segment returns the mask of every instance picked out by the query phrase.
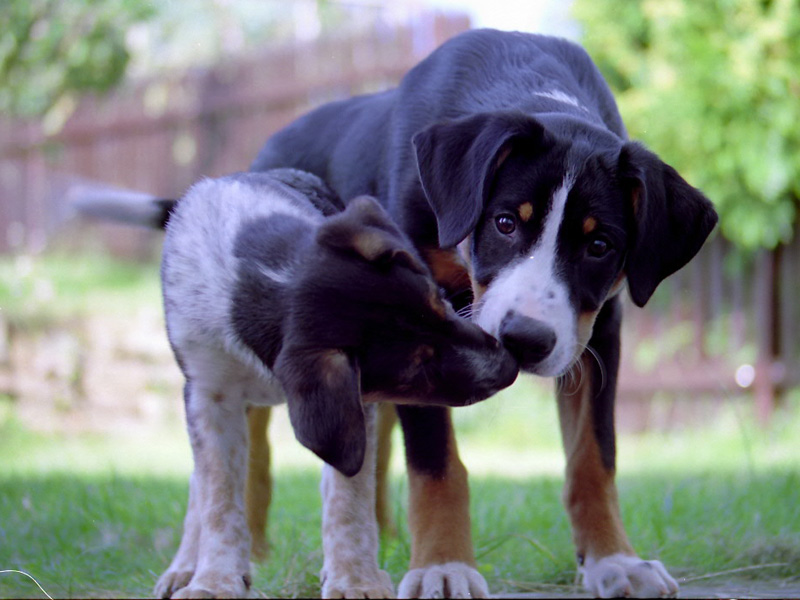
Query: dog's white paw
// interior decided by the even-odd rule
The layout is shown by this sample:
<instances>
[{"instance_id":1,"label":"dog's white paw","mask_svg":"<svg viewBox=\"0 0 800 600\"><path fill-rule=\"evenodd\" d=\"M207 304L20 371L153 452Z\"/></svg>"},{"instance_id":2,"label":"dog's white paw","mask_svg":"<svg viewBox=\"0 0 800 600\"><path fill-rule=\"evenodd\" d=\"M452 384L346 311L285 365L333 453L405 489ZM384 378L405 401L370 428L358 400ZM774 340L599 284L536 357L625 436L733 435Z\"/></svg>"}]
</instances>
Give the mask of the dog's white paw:
<instances>
[{"instance_id":1,"label":"dog's white paw","mask_svg":"<svg viewBox=\"0 0 800 600\"><path fill-rule=\"evenodd\" d=\"M182 588L171 597L174 599L214 599L220 597L213 592L202 587L190 585ZM234 596L226 596L231 598Z\"/></svg>"},{"instance_id":2,"label":"dog's white paw","mask_svg":"<svg viewBox=\"0 0 800 600\"><path fill-rule=\"evenodd\" d=\"M371 576L356 576L352 574L330 575L323 569L320 575L322 584L321 597L334 599L347 598L395 598L393 586L390 576L386 571L375 569L375 574Z\"/></svg>"},{"instance_id":3,"label":"dog's white paw","mask_svg":"<svg viewBox=\"0 0 800 600\"><path fill-rule=\"evenodd\" d=\"M458 562L452 562L444 564L429 566L412 570L406 574L400 584L398 591L398 598L486 598L489 594L488 586L482 575L472 567L464 563Z\"/></svg>"},{"instance_id":4,"label":"dog's white paw","mask_svg":"<svg viewBox=\"0 0 800 600\"><path fill-rule=\"evenodd\" d=\"M194 574L194 569L174 570L169 569L158 580L154 589L154 597L162 599L169 598L180 589L186 587L191 580Z\"/></svg>"},{"instance_id":5,"label":"dog's white paw","mask_svg":"<svg viewBox=\"0 0 800 600\"><path fill-rule=\"evenodd\" d=\"M206 598L246 598L250 585L250 574L240 575L210 572L198 577L193 577L189 583L172 594L171 598L175 599Z\"/></svg>"},{"instance_id":6,"label":"dog's white paw","mask_svg":"<svg viewBox=\"0 0 800 600\"><path fill-rule=\"evenodd\" d=\"M596 560L587 557L583 570L584 585L588 591L598 597L605 598L622 597L653 598L676 597L679 589L677 582L669 574L661 562L655 560L646 561L634 556L615 554Z\"/></svg>"}]
</instances>

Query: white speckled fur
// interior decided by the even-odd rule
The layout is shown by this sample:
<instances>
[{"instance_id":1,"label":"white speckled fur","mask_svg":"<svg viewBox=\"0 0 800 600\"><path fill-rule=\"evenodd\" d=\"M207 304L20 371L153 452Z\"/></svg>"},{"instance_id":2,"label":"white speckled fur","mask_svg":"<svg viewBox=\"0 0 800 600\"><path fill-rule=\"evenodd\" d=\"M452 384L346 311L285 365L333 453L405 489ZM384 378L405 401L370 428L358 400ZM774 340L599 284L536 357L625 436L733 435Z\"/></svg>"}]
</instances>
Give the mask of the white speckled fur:
<instances>
[{"instance_id":1,"label":"white speckled fur","mask_svg":"<svg viewBox=\"0 0 800 600\"><path fill-rule=\"evenodd\" d=\"M245 221L278 213L306 220L312 228L322 222L322 216L276 185L273 191L255 190L245 183L228 178L221 180L208 179L196 184L178 204L168 223L162 267L166 319L169 336L187 378L187 422L195 463L182 542L171 564L159 580L154 591L157 597L244 597L248 592L250 539L243 505L247 455L246 407L250 404L274 405L284 402L283 390L263 363L239 340L230 322L231 304L239 265L233 251L236 236ZM392 595L391 581L377 566L377 526L374 513L374 440L371 441L362 473L349 479L326 467L322 493L326 503L323 542L329 590L340 589L342 594L353 594L353 589L371 585L371 594ZM261 269L263 275L275 281L287 281L292 275L290 265L284 270ZM348 544L355 544L350 553L358 560L341 560ZM355 527L348 519L354 512L359 515ZM336 510L347 511L345 516L337 515Z\"/></svg>"},{"instance_id":2,"label":"white speckled fur","mask_svg":"<svg viewBox=\"0 0 800 600\"><path fill-rule=\"evenodd\" d=\"M394 596L391 579L385 571L380 570L374 558L377 554L379 541L377 523L375 519L376 409L375 404L365 406L365 417L367 433L367 446L364 463L360 472L352 478L346 477L327 464L323 468L321 487L323 502L323 538L324 564L321 574L322 598L364 597L369 598L390 598Z\"/></svg>"},{"instance_id":3,"label":"white speckled fur","mask_svg":"<svg viewBox=\"0 0 800 600\"><path fill-rule=\"evenodd\" d=\"M184 522L184 533L178 550L166 572L159 579L154 590L154 595L158 598L170 597L172 593L188 585L194 574L196 567L199 548L201 525L201 512L199 508L201 490L199 489L196 476L193 474L190 480L189 502Z\"/></svg>"}]
</instances>

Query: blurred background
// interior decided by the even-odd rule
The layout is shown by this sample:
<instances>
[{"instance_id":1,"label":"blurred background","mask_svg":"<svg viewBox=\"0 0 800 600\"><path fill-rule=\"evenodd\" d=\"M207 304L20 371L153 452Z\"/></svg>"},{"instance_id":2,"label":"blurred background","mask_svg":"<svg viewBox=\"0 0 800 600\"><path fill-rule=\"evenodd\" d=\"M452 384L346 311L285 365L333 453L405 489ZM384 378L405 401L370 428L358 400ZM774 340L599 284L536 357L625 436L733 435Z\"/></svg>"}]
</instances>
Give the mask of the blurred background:
<instances>
[{"instance_id":1,"label":"blurred background","mask_svg":"<svg viewBox=\"0 0 800 600\"><path fill-rule=\"evenodd\" d=\"M746 399L760 423L768 423L775 408L790 400L798 383L798 303L794 298L800 270L800 248L796 234L800 183L800 18L797 2L786 0L741 0L695 3L688 0L521 1L389 0L195 0L191 2L8 0L0 12L0 375L0 396L24 413L32 401L66 410L100 402L102 380L115 389L94 356L115 357L105 346L138 335L136 354L161 335L158 323L146 334L123 320L104 343L89 329L109 309L135 303L138 277L152 287L161 234L79 219L70 204L76 197L111 186L175 198L197 178L246 169L268 135L319 103L393 86L403 73L446 39L472 26L562 34L585 45L611 83L632 136L645 142L716 202L722 225L695 262L664 284L645 311L628 307L621 397L620 419L635 428L671 426L672 420L693 419L695 407L735 396ZM119 286L119 302L91 304L86 294L97 294ZM652 411L655 400L690 399L675 409ZM129 410L109 388L112 410ZM141 402L142 394L130 392L128 402Z\"/></svg>"},{"instance_id":2,"label":"blurred background","mask_svg":"<svg viewBox=\"0 0 800 600\"><path fill-rule=\"evenodd\" d=\"M177 198L196 179L246 169L269 135L307 110L327 101L392 87L405 72L445 40L471 27L493 27L566 36L585 45L612 86L632 138L641 140L713 200L721 217L721 225L694 262L664 283L643 311L627 302L617 421L622 434L621 469L646 469L654 462L714 471L724 462L798 471L797 429L800 424L800 304L796 300L800 271L797 216L800 194L800 2L794 0L309 0L5 0L0 7L0 473L43 473L57 470L187 474L191 463L182 423L181 380L164 335L158 277L161 234L79 218L72 206L74 199L112 187ZM516 477L558 473L563 466L551 383L525 379L495 400L455 412L471 471ZM292 438L284 417L277 416L276 435ZM285 461L314 463L299 450ZM791 560L800 565L796 539Z\"/></svg>"}]
</instances>

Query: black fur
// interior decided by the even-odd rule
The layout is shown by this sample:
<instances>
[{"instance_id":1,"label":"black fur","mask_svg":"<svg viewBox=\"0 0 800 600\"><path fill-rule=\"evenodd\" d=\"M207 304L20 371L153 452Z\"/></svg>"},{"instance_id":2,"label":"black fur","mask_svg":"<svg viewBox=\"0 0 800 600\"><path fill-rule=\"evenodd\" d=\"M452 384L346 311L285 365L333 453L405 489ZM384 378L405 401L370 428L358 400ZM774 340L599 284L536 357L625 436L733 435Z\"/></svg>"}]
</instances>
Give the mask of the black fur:
<instances>
[{"instance_id":1,"label":"black fur","mask_svg":"<svg viewBox=\"0 0 800 600\"><path fill-rule=\"evenodd\" d=\"M505 146L513 145L517 151L528 149L539 155L553 144L539 123L528 118L523 113L503 112L498 113L483 113L441 125L435 124L415 135L412 140L420 170L421 184L437 220L439 246L445 248L454 246L464 239L477 225L493 189L498 155ZM459 203L453 203L452 198L459 198ZM447 169L445 174L440 167Z\"/></svg>"},{"instance_id":2,"label":"black fur","mask_svg":"<svg viewBox=\"0 0 800 600\"><path fill-rule=\"evenodd\" d=\"M445 474L449 450L448 443L448 435L450 420L449 414L444 408L434 407L396 406L397 413L403 428L407 464L416 471L432 477L441 477Z\"/></svg>"},{"instance_id":3,"label":"black fur","mask_svg":"<svg viewBox=\"0 0 800 600\"><path fill-rule=\"evenodd\" d=\"M277 271L283 269L290 271L297 268L303 254L313 243L313 232L299 219L281 215L252 221L243 227L237 236L234 251L235 255L241 259L231 311L231 319L233 327L244 343L268 366L272 366L282 346L282 331L288 300L285 295L285 287L264 276L261 269L266 267Z\"/></svg>"},{"instance_id":4,"label":"black fur","mask_svg":"<svg viewBox=\"0 0 800 600\"><path fill-rule=\"evenodd\" d=\"M614 298L605 303L597 318L590 344L603 359L602 363L590 359L592 388L592 410L594 429L604 467L609 470L613 470L616 464L615 423L614 412L615 396L620 358L620 338L619 333L622 317L621 305L619 298Z\"/></svg>"},{"instance_id":5,"label":"black fur","mask_svg":"<svg viewBox=\"0 0 800 600\"><path fill-rule=\"evenodd\" d=\"M632 300L639 306L644 305L662 280L682 267L698 252L706 238L717 222L717 216L707 201L698 196L698 191L685 182L675 170L638 143L626 143L620 155L619 166L620 179L638 196L634 230L634 242L630 249L626 268Z\"/></svg>"},{"instance_id":6,"label":"black fur","mask_svg":"<svg viewBox=\"0 0 800 600\"><path fill-rule=\"evenodd\" d=\"M478 225L488 203L508 185L516 186L515 198L536 197L549 175L559 182L568 169L579 176L575 186L588 198L597 191L620 199L613 221L628 234L616 254L624 259L633 301L642 306L662 279L685 264L695 254L717 221L711 204L652 153L626 141L626 132L609 89L588 55L581 48L565 40L529 34L480 30L468 32L450 40L408 73L397 89L325 105L294 122L269 140L251 166L252 170L289 166L307 169L325 179L344 200L363 193L375 193L418 247L452 246ZM506 144L527 156L529 168L544 175L527 177L529 189L519 189L520 183L497 182L495 159ZM476 273L492 260L489 252L476 249ZM638 190L640 209L630 221L633 190ZM572 97L580 106L547 96L554 91ZM597 290L587 304L603 299L602 289ZM654 247L666 249L663 257L652 257ZM637 235L640 243L628 243ZM591 177L601 172L599 182Z\"/></svg>"}]
</instances>

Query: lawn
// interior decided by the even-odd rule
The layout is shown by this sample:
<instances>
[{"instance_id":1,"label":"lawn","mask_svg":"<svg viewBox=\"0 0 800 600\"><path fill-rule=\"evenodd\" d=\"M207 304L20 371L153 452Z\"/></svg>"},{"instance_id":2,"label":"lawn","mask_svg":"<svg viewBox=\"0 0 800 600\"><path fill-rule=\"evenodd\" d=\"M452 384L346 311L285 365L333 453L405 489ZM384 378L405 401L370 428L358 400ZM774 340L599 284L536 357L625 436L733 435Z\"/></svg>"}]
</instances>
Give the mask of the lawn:
<instances>
[{"instance_id":1,"label":"lawn","mask_svg":"<svg viewBox=\"0 0 800 600\"><path fill-rule=\"evenodd\" d=\"M31 433L6 414L0 433L0 569L18 569L34 576L53 597L137 597L149 594L156 577L167 565L179 541L190 461L185 435L179 430L153 432L152 436L47 436ZM623 514L638 552L664 561L676 576L689 579L723 571L761 566L738 575L774 580L796 577L800 571L800 476L795 435L800 421L796 412L782 414L770 432L757 431L728 414L711 426L691 432L621 436L619 487ZM557 438L549 431L525 444L525 430L556 429L555 413L541 398L532 398L532 408L509 396L463 411L469 414L458 418L465 461L471 468L473 531L480 568L495 593L540 589L542 584L569 585L576 576L567 520L559 502L561 482ZM255 569L254 584L256 595L293 597L318 594L317 574L321 565L318 471L313 458L288 436L285 414L279 414L273 426L276 448L276 494L269 528L274 550L268 563ZM402 533L384 543L379 560L398 582L408 561L408 539L403 529L406 485L399 458L395 457L393 487L395 492L394 509ZM33 583L22 575L0 574L0 597L43 597ZM512 392L523 398L528 389L524 384Z\"/></svg>"},{"instance_id":2,"label":"lawn","mask_svg":"<svg viewBox=\"0 0 800 600\"><path fill-rule=\"evenodd\" d=\"M146 430L118 428L106 433L39 433L17 416L17 406L26 400L0 397L0 572L0 597L45 597L33 581L13 570L28 573L53 597L139 597L149 595L157 577L167 566L179 542L191 463L189 447L181 422L173 416ZM621 435L618 446L618 477L623 517L634 545L642 556L660 559L683 582L740 579L800 583L800 397L793 395L765 431L755 427L747 399L726 397L713 417L686 429ZM577 577L568 523L560 501L563 465L555 406L548 384L525 378L487 403L454 411L462 455L470 471L473 534L480 568L495 593L568 590ZM276 481L269 533L273 548L269 562L254 569L254 596L293 597L319 594L318 572L321 566L319 463L293 439L285 412L280 409L271 423ZM123 276L113 264L101 261L69 271L64 265L0 264L0 306L15 327L40 326L90 310L126 311L137 303L159 304L154 266L124 268ZM398 431L392 471L393 507L400 534L384 541L379 560L397 584L408 564L409 542L404 525L407 486ZM179 397L165 392L162 403L179 405ZM6 276L22 268L27 279L16 281ZM107 279L96 275L106 268Z\"/></svg>"}]
</instances>

